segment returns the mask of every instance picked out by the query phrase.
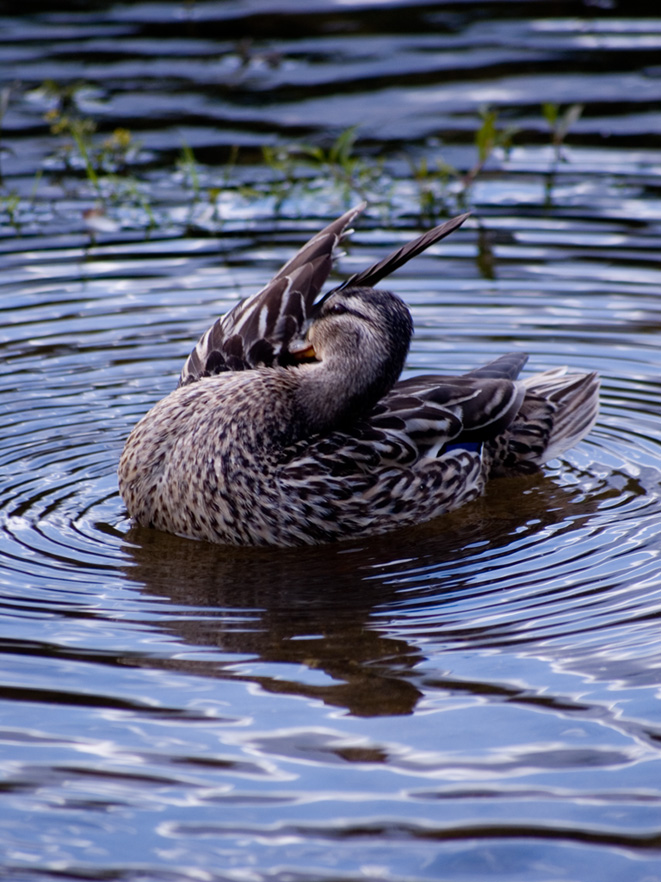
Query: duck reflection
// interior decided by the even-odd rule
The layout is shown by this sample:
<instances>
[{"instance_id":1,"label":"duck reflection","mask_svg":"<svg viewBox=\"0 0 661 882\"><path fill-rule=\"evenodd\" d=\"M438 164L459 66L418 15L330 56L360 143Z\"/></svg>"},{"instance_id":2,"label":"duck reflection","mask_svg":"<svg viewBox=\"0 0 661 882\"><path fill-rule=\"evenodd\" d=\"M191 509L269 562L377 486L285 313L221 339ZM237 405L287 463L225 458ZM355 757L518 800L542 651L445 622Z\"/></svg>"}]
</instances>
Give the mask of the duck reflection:
<instances>
[{"instance_id":1,"label":"duck reflection","mask_svg":"<svg viewBox=\"0 0 661 882\"><path fill-rule=\"evenodd\" d=\"M158 664L202 675L245 679L270 692L314 698L358 716L401 715L412 713L424 692L420 674L415 670L425 658L422 649L387 633L388 609L397 616L397 606L422 593L426 607L432 599L435 610L465 585L474 548L504 549L526 524L535 532L554 522L576 526L576 516L594 510L596 497L586 498L575 488L559 487L549 478L535 476L507 482L506 492L493 493L466 508L431 523L362 542L294 549L241 549L194 541L135 526L126 536L124 551L131 562L125 574L145 592L182 608L168 621L159 620L158 627L190 646L217 647L224 654L236 654L238 659L203 661L169 659ZM236 665L249 657L260 662L303 666L304 674L298 679L243 673ZM482 645L489 635L479 634Z\"/></svg>"},{"instance_id":2,"label":"duck reflection","mask_svg":"<svg viewBox=\"0 0 661 882\"><path fill-rule=\"evenodd\" d=\"M383 581L379 561L392 561L393 544L371 543L367 546L332 546L310 549L233 549L189 540L137 527L128 534L126 549L135 564L128 572L130 578L143 584L147 593L164 597L176 605L196 608L158 625L189 645L217 647L226 653L255 657L262 662L301 665L310 671L323 672L332 682L324 684L262 676L249 677L267 691L302 695L344 708L356 716L411 714L422 693L406 678L423 656L403 640L383 635L368 622L375 607L391 598L398 588ZM205 662L205 670L195 672L237 677L221 662L210 666Z\"/></svg>"}]
</instances>

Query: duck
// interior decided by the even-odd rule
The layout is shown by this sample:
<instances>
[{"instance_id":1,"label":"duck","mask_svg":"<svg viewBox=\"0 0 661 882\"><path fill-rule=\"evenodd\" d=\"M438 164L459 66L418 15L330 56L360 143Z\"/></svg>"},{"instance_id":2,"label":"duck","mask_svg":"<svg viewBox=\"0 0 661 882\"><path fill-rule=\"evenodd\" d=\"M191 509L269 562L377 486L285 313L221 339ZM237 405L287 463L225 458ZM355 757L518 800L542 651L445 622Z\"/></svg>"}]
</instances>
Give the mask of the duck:
<instances>
[{"instance_id":1,"label":"duck","mask_svg":"<svg viewBox=\"0 0 661 882\"><path fill-rule=\"evenodd\" d=\"M375 286L399 267L460 227L469 215L464 213L435 227L322 295L337 250L365 205L352 208L311 238L262 290L235 305L203 334L183 365L177 387L146 414L129 434L118 467L119 489L129 516L139 525L193 539L234 546L297 546L361 539L425 523L478 499L492 480L533 473L583 439L598 418L599 379L596 373L577 373L557 368L519 378L528 355L513 351L460 376L426 375L401 378L413 334L411 313L399 295Z\"/></svg>"}]
</instances>

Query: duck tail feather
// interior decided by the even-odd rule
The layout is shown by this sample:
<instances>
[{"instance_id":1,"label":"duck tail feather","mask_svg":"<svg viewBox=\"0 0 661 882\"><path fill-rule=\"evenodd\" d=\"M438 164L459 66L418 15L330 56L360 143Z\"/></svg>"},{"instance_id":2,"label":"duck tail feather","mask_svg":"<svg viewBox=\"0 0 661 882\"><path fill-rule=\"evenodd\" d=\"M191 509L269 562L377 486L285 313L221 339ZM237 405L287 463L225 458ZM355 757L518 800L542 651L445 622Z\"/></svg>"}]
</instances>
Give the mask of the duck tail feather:
<instances>
[{"instance_id":1,"label":"duck tail feather","mask_svg":"<svg viewBox=\"0 0 661 882\"><path fill-rule=\"evenodd\" d=\"M528 391L548 402L552 410L552 425L540 464L561 455L585 437L593 426L598 416L600 383L598 375L594 372L587 374L567 373L567 368L561 368L534 375L524 381Z\"/></svg>"},{"instance_id":2,"label":"duck tail feather","mask_svg":"<svg viewBox=\"0 0 661 882\"><path fill-rule=\"evenodd\" d=\"M549 460L561 455L584 438L594 424L598 414L599 400L599 380L596 373L584 374L568 373L565 367L540 373L520 381L525 393L517 414L506 431L488 445L491 477L533 473Z\"/></svg>"}]
</instances>

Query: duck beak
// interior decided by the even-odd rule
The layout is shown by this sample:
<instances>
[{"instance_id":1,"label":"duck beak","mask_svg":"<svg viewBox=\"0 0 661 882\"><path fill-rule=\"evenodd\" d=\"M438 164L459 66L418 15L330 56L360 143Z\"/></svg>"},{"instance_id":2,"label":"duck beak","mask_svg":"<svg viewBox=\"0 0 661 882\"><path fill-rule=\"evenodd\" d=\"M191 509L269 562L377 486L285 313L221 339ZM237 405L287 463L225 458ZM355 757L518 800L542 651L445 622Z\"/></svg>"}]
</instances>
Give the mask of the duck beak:
<instances>
[{"instance_id":1,"label":"duck beak","mask_svg":"<svg viewBox=\"0 0 661 882\"><path fill-rule=\"evenodd\" d=\"M314 359L316 359L316 353L311 343L307 340L303 340L296 343L290 343L288 350L293 359L298 362Z\"/></svg>"}]
</instances>

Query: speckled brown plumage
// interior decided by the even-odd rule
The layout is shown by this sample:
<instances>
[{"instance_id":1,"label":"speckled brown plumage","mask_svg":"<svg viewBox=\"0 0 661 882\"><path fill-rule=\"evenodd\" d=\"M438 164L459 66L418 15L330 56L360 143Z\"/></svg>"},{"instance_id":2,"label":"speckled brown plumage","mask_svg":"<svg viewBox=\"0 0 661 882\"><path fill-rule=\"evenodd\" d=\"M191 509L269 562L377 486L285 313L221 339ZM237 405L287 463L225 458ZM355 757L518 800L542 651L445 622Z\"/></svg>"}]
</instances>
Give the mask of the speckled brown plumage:
<instances>
[{"instance_id":1,"label":"speckled brown plumage","mask_svg":"<svg viewBox=\"0 0 661 882\"><path fill-rule=\"evenodd\" d=\"M141 524L190 537L228 544L285 546L360 537L426 521L480 496L489 478L532 471L582 438L593 424L598 406L597 376L550 371L521 381L516 378L527 357L514 353L460 377L425 376L398 381L409 347L413 327L408 309L396 295L370 287L383 277L464 222L463 215L417 239L315 302L331 266L332 252L361 207L348 212L312 239L262 291L235 307L202 337L184 366L178 388L154 407L131 432L119 464L120 490L131 516Z\"/></svg>"}]
</instances>

